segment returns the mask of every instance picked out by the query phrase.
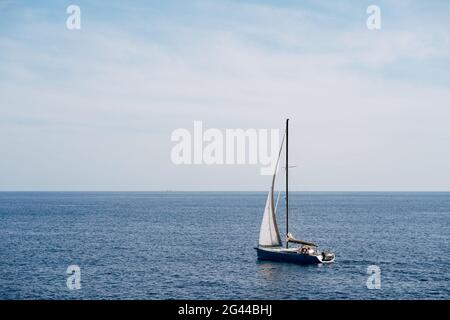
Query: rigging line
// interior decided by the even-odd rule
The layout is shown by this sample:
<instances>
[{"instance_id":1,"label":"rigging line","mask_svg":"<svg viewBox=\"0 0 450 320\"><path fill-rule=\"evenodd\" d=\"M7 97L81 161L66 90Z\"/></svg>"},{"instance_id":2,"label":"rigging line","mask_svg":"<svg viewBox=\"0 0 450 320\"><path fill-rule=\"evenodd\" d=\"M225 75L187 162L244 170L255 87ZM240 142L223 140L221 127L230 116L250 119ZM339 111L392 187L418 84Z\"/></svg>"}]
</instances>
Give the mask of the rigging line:
<instances>
[{"instance_id":1,"label":"rigging line","mask_svg":"<svg viewBox=\"0 0 450 320\"><path fill-rule=\"evenodd\" d=\"M281 190L279 190L278 193L277 199L275 207L275 213L277 210L277 208L281 192Z\"/></svg>"}]
</instances>

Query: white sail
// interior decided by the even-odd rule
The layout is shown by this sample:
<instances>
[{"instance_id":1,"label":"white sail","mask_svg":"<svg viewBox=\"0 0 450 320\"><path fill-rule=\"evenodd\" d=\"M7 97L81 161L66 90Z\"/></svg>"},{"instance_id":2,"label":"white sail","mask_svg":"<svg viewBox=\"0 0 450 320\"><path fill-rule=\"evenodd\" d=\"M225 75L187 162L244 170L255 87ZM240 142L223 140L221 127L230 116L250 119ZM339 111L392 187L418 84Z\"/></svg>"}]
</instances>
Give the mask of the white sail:
<instances>
[{"instance_id":1,"label":"white sail","mask_svg":"<svg viewBox=\"0 0 450 320\"><path fill-rule=\"evenodd\" d=\"M260 229L259 242L259 246L268 247L281 246L281 241L276 220L274 204L273 196L276 174L278 170L279 162L281 155L282 148L284 143L285 136L284 136L281 144L279 153L273 177L271 186L266 202L265 208L261 225Z\"/></svg>"}]
</instances>

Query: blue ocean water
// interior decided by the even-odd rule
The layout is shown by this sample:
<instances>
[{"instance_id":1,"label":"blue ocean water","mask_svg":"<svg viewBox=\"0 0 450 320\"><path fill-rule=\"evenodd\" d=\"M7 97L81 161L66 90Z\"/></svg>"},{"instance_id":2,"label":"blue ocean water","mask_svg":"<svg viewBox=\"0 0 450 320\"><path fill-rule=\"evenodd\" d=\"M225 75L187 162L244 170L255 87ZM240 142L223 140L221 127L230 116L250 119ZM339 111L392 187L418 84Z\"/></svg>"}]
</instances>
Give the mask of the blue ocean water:
<instances>
[{"instance_id":1,"label":"blue ocean water","mask_svg":"<svg viewBox=\"0 0 450 320\"><path fill-rule=\"evenodd\" d=\"M337 255L335 264L307 266L257 261L255 249L266 193L179 193L175 192L35 193L0 193L0 299L450 299L450 193L291 193L290 198L292 210L290 217L291 230L297 238L314 241L324 248L332 249ZM76 264L81 268L81 290L69 290L66 285L66 267ZM368 265L378 265L381 270L381 290L369 290L366 285ZM284 219L280 214L279 225L283 231Z\"/></svg>"}]
</instances>

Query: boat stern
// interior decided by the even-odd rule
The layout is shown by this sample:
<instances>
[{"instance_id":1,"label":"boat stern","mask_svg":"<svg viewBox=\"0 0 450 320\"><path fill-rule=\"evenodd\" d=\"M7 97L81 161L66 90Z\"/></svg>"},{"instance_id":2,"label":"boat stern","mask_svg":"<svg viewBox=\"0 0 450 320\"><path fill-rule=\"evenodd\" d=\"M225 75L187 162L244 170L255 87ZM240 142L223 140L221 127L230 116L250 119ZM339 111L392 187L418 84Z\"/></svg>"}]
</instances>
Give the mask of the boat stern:
<instances>
[{"instance_id":1,"label":"boat stern","mask_svg":"<svg viewBox=\"0 0 450 320\"><path fill-rule=\"evenodd\" d=\"M322 263L331 263L335 261L335 254L333 252L329 251L324 251L321 253L321 257Z\"/></svg>"}]
</instances>

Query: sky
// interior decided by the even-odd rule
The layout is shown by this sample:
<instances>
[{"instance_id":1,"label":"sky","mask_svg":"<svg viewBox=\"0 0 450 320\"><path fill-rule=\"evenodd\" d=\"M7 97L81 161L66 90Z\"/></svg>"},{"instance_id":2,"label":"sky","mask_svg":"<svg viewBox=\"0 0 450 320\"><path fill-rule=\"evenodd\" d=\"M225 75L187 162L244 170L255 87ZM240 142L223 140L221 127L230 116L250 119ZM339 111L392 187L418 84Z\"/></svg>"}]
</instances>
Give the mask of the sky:
<instances>
[{"instance_id":1,"label":"sky","mask_svg":"<svg viewBox=\"0 0 450 320\"><path fill-rule=\"evenodd\" d=\"M200 1L0 1L0 191L111 191L159 190L208 191L239 191L268 190L270 177L261 175L258 165L175 165L171 160L171 133L178 128L193 130L194 121L202 121L204 127L223 130L236 128L283 129L284 118L290 117L290 160L297 167L291 170L291 189L302 191L450 191L450 2L401 0L383 1L234 1L230 0ZM68 30L66 8L73 3L81 8L81 30ZM369 30L366 25L368 6L374 4L381 8L381 30Z\"/></svg>"}]
</instances>

